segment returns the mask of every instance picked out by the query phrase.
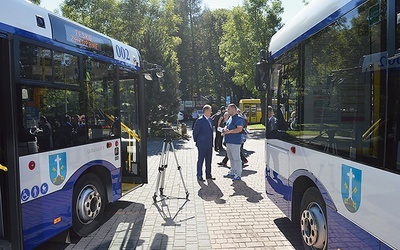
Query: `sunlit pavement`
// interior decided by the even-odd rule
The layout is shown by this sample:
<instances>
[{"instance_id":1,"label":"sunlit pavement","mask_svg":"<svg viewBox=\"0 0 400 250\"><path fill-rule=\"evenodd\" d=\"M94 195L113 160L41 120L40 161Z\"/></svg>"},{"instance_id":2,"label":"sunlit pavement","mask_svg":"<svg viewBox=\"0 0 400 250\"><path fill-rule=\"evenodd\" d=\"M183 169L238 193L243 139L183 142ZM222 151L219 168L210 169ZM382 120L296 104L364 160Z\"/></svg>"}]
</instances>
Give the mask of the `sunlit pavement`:
<instances>
[{"instance_id":1,"label":"sunlit pavement","mask_svg":"<svg viewBox=\"0 0 400 250\"><path fill-rule=\"evenodd\" d=\"M245 144L245 150L248 156L248 162L243 171L241 181L234 181L223 177L229 170L216 164L224 158L225 151L218 153L214 151L212 163L212 173L216 180L212 181L198 182L196 178L196 168L197 150L193 141L173 140L179 165L181 166L185 184L189 192L189 196L187 201L182 181L172 151L169 155L169 161L165 174L166 178L164 193L167 197L161 197L157 189L157 202L153 202L163 139L151 139L148 144L148 169L149 183L132 191L124 196L119 202L109 205L106 214L106 220L102 226L88 237L77 239L73 239L71 244L47 245L56 249L208 249L302 249L302 243L296 228L266 196L265 191L264 164L264 135L262 131L251 131L250 137Z\"/></svg>"}]
</instances>

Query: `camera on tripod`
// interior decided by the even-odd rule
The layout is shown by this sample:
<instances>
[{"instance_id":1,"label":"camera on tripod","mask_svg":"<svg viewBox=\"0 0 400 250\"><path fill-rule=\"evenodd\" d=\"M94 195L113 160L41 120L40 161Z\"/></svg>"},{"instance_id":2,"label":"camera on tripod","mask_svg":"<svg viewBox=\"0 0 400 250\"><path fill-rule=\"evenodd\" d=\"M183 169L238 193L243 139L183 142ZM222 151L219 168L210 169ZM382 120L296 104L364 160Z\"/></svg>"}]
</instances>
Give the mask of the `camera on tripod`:
<instances>
[{"instance_id":1,"label":"camera on tripod","mask_svg":"<svg viewBox=\"0 0 400 250\"><path fill-rule=\"evenodd\" d=\"M164 133L165 138L171 138L176 134L180 135L178 134L180 133L178 133L171 127L165 127L167 128L162 128L162 130Z\"/></svg>"},{"instance_id":2,"label":"camera on tripod","mask_svg":"<svg viewBox=\"0 0 400 250\"><path fill-rule=\"evenodd\" d=\"M186 139L184 140L190 141L188 140L190 139L176 131L171 127L166 127L161 129L163 130L161 131L164 131L164 135L165 139L167 139L171 140L173 138Z\"/></svg>"}]
</instances>

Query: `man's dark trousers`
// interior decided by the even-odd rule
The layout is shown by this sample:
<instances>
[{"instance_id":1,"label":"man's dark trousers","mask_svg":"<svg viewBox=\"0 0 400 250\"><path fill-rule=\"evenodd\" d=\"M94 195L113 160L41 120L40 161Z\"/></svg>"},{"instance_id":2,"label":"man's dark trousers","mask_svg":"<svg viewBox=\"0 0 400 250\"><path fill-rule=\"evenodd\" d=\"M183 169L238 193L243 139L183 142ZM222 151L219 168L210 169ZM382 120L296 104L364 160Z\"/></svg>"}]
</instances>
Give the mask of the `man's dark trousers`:
<instances>
[{"instance_id":1,"label":"man's dark trousers","mask_svg":"<svg viewBox=\"0 0 400 250\"><path fill-rule=\"evenodd\" d=\"M212 153L212 149L211 147L207 148L203 148L199 147L198 150L197 172L197 177L200 178L202 177L201 172L202 174L202 166L205 159L205 164L206 168L205 169L206 177L211 177L211 165Z\"/></svg>"},{"instance_id":2,"label":"man's dark trousers","mask_svg":"<svg viewBox=\"0 0 400 250\"><path fill-rule=\"evenodd\" d=\"M216 127L215 131L216 129L216 135L214 143L215 150L219 150L222 149L222 135L217 129Z\"/></svg>"}]
</instances>

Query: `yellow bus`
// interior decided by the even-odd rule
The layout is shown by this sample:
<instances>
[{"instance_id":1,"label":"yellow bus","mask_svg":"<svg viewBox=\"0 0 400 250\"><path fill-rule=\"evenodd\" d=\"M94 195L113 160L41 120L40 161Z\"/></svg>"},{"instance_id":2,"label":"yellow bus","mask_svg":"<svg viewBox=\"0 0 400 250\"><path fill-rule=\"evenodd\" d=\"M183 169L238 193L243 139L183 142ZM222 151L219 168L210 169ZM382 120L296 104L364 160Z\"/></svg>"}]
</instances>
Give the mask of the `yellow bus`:
<instances>
[{"instance_id":1,"label":"yellow bus","mask_svg":"<svg viewBox=\"0 0 400 250\"><path fill-rule=\"evenodd\" d=\"M248 112L246 113L249 123L250 124L261 123L262 113L261 104L261 100L259 99L241 99L239 102L239 109L243 112ZM295 103L293 100L289 100L289 110L282 110L282 114L284 114L286 120L290 119L290 115L295 109ZM277 103L277 99L272 99L272 106L274 111L276 112L278 108Z\"/></svg>"},{"instance_id":2,"label":"yellow bus","mask_svg":"<svg viewBox=\"0 0 400 250\"><path fill-rule=\"evenodd\" d=\"M259 99L241 99L239 102L239 108L242 112L246 112L249 124L260 123L261 121L262 114L261 105L261 100Z\"/></svg>"}]
</instances>

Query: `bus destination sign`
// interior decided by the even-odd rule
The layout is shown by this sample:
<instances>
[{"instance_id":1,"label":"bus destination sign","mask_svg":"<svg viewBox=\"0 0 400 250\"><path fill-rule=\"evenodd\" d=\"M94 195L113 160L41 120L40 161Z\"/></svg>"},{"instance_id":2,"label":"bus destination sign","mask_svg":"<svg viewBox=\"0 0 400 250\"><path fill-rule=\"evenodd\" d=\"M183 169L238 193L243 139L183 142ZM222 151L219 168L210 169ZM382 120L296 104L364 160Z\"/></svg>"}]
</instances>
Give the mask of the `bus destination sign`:
<instances>
[{"instance_id":1,"label":"bus destination sign","mask_svg":"<svg viewBox=\"0 0 400 250\"><path fill-rule=\"evenodd\" d=\"M101 45L102 43L101 39L95 39L98 38L92 35L87 32L74 28L74 27L67 26L65 27L66 31L66 37L68 41L75 44L84 46L91 49L97 50L97 51L101 49Z\"/></svg>"},{"instance_id":2,"label":"bus destination sign","mask_svg":"<svg viewBox=\"0 0 400 250\"><path fill-rule=\"evenodd\" d=\"M53 39L64 43L82 48L88 50L96 52L105 56L113 58L114 57L112 44L110 39L106 37L96 33L93 31L62 19L58 17L53 15L49 15L51 21L52 27Z\"/></svg>"}]
</instances>

